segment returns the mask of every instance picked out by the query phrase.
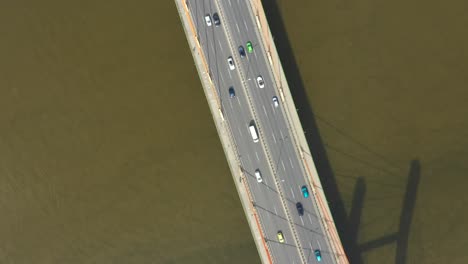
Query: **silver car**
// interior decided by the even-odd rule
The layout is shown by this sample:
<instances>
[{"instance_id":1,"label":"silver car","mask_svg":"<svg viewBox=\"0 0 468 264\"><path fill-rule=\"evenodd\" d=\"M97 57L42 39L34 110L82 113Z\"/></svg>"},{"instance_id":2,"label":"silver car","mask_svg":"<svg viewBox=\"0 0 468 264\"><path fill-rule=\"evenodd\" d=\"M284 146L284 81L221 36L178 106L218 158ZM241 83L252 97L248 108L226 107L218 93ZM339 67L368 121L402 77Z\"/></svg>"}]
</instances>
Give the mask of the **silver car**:
<instances>
[{"instance_id":1,"label":"silver car","mask_svg":"<svg viewBox=\"0 0 468 264\"><path fill-rule=\"evenodd\" d=\"M263 181L260 170L258 168L255 172L255 176L257 180L258 183L261 183Z\"/></svg>"},{"instance_id":2,"label":"silver car","mask_svg":"<svg viewBox=\"0 0 468 264\"><path fill-rule=\"evenodd\" d=\"M257 83L259 87L260 88L264 88L265 84L264 83L263 77L261 75L257 77Z\"/></svg>"},{"instance_id":3,"label":"silver car","mask_svg":"<svg viewBox=\"0 0 468 264\"><path fill-rule=\"evenodd\" d=\"M272 100L273 102L273 104L275 108L279 106L279 102L277 96L273 96Z\"/></svg>"},{"instance_id":4,"label":"silver car","mask_svg":"<svg viewBox=\"0 0 468 264\"><path fill-rule=\"evenodd\" d=\"M229 56L227 60L230 70L234 70L235 68L234 62L232 56Z\"/></svg>"},{"instance_id":5,"label":"silver car","mask_svg":"<svg viewBox=\"0 0 468 264\"><path fill-rule=\"evenodd\" d=\"M209 14L207 14L206 16L205 14L205 18L204 16L207 26L211 26L212 24L211 18Z\"/></svg>"}]
</instances>

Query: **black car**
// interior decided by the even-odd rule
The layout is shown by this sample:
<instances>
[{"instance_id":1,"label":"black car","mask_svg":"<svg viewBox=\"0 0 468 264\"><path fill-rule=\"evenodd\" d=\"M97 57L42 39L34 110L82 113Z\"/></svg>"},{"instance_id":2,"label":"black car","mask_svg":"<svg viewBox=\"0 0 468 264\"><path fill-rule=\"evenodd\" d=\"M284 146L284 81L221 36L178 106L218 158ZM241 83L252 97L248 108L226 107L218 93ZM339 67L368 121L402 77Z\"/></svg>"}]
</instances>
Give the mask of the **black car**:
<instances>
[{"instance_id":1,"label":"black car","mask_svg":"<svg viewBox=\"0 0 468 264\"><path fill-rule=\"evenodd\" d=\"M235 91L233 87L230 87L229 90L229 94L230 98L234 98L235 96Z\"/></svg>"},{"instance_id":2,"label":"black car","mask_svg":"<svg viewBox=\"0 0 468 264\"><path fill-rule=\"evenodd\" d=\"M215 26L219 26L220 24L220 19L218 13L213 13L212 17L214 22Z\"/></svg>"},{"instance_id":3,"label":"black car","mask_svg":"<svg viewBox=\"0 0 468 264\"><path fill-rule=\"evenodd\" d=\"M304 210L302 204L299 202L297 202L296 205L297 210L299 215L302 216L304 214Z\"/></svg>"},{"instance_id":4,"label":"black car","mask_svg":"<svg viewBox=\"0 0 468 264\"><path fill-rule=\"evenodd\" d=\"M245 51L245 50L243 46L239 46L238 51L239 49L239 53L242 59L243 58L244 58L246 54Z\"/></svg>"}]
</instances>

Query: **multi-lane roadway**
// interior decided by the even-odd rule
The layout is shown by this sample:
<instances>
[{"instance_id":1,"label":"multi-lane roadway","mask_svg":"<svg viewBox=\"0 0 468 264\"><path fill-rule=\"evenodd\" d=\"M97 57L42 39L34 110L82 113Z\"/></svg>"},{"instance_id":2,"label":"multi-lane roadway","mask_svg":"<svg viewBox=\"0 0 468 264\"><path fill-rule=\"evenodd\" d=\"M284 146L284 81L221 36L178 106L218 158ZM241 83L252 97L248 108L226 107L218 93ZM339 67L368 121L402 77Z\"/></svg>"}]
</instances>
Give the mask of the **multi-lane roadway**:
<instances>
[{"instance_id":1,"label":"multi-lane roadway","mask_svg":"<svg viewBox=\"0 0 468 264\"><path fill-rule=\"evenodd\" d=\"M319 215L317 206L312 198L312 193L298 153L292 141L292 137L274 79L272 70L266 55L250 4L247 0L187 0L186 2L193 20L199 41L207 61L211 78L217 90L223 114L230 128L231 135L236 145L243 172L246 176L260 220L263 233L274 263L318 263L316 253L318 249L321 257L320 263L336 263ZM249 131L249 125L254 121L260 138L259 142L254 142ZM260 88L257 77L262 76L265 88ZM261 172L262 181L260 183L255 175L256 169ZM306 198L302 190L303 185L308 188L309 196ZM227 63L230 55L233 59L234 68ZM247 41L252 43L253 51L249 52ZM244 47L245 55L241 56L239 46ZM297 203L302 204L303 212L298 211ZM279 105L273 102L274 97L279 98ZM284 242L277 236L280 231L283 236ZM209 24L206 20L209 15Z\"/></svg>"}]
</instances>

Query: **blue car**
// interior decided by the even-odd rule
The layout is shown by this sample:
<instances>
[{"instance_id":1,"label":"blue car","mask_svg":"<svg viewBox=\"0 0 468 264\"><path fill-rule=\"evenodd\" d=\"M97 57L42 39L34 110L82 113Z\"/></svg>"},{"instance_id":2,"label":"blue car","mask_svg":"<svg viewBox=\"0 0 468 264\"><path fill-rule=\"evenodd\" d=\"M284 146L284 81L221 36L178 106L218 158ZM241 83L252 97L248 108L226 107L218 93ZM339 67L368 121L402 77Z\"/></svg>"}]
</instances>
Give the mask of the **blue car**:
<instances>
[{"instance_id":1,"label":"blue car","mask_svg":"<svg viewBox=\"0 0 468 264\"><path fill-rule=\"evenodd\" d=\"M238 48L239 52L241 58L244 58L246 54L245 51L244 47L243 46L239 46Z\"/></svg>"},{"instance_id":2,"label":"blue car","mask_svg":"<svg viewBox=\"0 0 468 264\"><path fill-rule=\"evenodd\" d=\"M314 254L316 258L316 260L320 262L321 260L322 259L320 249L319 251L318 249L314 251Z\"/></svg>"},{"instance_id":3,"label":"blue car","mask_svg":"<svg viewBox=\"0 0 468 264\"><path fill-rule=\"evenodd\" d=\"M307 188L305 185L301 187L301 189L302 193L305 198L309 197L309 193Z\"/></svg>"},{"instance_id":4,"label":"blue car","mask_svg":"<svg viewBox=\"0 0 468 264\"><path fill-rule=\"evenodd\" d=\"M229 97L231 98L233 98L237 95L235 95L235 91L233 87L231 86L229 89Z\"/></svg>"}]
</instances>

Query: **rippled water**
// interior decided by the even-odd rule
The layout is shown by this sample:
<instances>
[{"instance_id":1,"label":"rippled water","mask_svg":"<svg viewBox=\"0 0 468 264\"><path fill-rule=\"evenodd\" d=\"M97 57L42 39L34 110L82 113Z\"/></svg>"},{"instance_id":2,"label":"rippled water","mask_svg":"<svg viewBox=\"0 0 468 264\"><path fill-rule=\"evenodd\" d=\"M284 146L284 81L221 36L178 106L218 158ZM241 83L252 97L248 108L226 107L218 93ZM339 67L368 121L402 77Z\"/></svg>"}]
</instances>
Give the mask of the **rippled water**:
<instances>
[{"instance_id":1,"label":"rippled water","mask_svg":"<svg viewBox=\"0 0 468 264\"><path fill-rule=\"evenodd\" d=\"M105 4L94 1L9 1L0 7L0 90L0 263L259 263L259 259L216 133L173 1L147 1L140 3L117 1ZM307 95L308 100L298 100L298 108L314 153L319 154L318 163L338 225L353 262L360 263L433 263L438 262L467 263L465 250L468 214L463 210L468 202L464 189L468 167L467 76L467 35L463 29L468 22L463 12L468 7L465 2L440 3L435 1L377 3L372 1L348 2L279 1L267 0L266 4L280 51L290 69L288 74L295 94Z\"/></svg>"}]
</instances>

